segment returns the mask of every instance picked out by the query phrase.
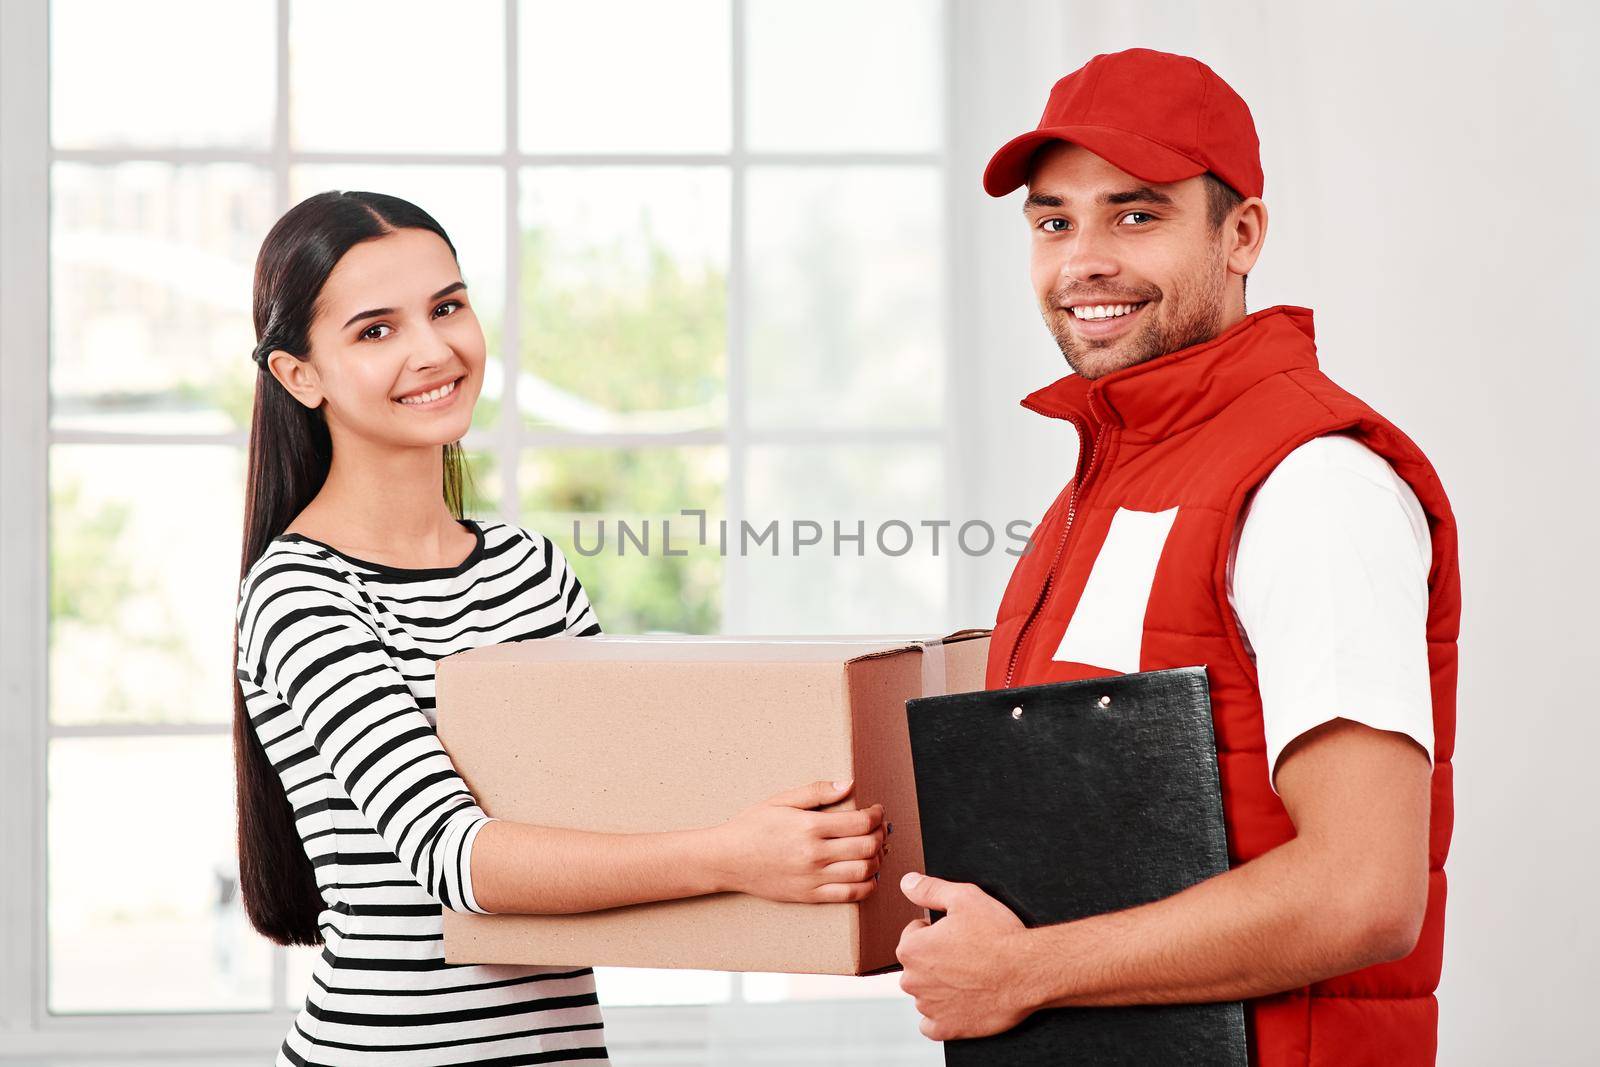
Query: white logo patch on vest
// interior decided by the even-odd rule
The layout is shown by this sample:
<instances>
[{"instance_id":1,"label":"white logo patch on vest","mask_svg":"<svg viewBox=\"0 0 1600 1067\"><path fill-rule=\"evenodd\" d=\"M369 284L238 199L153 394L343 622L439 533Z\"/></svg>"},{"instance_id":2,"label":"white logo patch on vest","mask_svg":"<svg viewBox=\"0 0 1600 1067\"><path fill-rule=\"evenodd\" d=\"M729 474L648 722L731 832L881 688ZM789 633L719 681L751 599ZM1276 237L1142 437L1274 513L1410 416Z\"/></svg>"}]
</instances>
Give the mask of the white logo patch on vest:
<instances>
[{"instance_id":1,"label":"white logo patch on vest","mask_svg":"<svg viewBox=\"0 0 1600 1067\"><path fill-rule=\"evenodd\" d=\"M1084 590L1053 659L1086 664L1124 673L1139 672L1144 620L1157 566L1178 510L1174 508L1159 512L1144 512L1119 508L1114 514L1104 542L1096 558Z\"/></svg>"}]
</instances>

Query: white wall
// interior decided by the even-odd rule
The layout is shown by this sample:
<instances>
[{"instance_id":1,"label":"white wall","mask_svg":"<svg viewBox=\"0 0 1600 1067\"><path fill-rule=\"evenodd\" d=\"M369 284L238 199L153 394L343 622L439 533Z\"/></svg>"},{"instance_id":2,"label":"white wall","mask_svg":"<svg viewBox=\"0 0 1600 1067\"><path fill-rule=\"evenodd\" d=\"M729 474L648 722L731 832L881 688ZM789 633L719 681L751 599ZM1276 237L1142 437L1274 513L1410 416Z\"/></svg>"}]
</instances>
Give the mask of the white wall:
<instances>
[{"instance_id":1,"label":"white wall","mask_svg":"<svg viewBox=\"0 0 1600 1067\"><path fill-rule=\"evenodd\" d=\"M968 60L958 89L957 173L970 175L968 254L961 267L972 467L983 514L1036 518L1072 468L1072 431L1017 408L1020 396L1066 372L1030 297L1018 195L990 202L978 182L991 150L1037 122L1051 83L1097 53L1139 45L1198 56L1249 101L1261 136L1270 224L1265 252L1248 283L1251 310L1287 302L1315 308L1323 369L1407 430L1435 462L1459 517L1464 598L1454 836L1441 1007L1441 1064L1593 1064L1591 1000L1600 989L1597 925L1589 911L1600 876L1593 764L1600 738L1593 677L1596 502L1600 377L1589 319L1600 283L1600 153L1588 112L1600 89L1590 52L1600 37L1600 6L1586 4L1436 3L985 3L963 0L957 15ZM992 616L1010 559L983 561L969 595Z\"/></svg>"}]
</instances>

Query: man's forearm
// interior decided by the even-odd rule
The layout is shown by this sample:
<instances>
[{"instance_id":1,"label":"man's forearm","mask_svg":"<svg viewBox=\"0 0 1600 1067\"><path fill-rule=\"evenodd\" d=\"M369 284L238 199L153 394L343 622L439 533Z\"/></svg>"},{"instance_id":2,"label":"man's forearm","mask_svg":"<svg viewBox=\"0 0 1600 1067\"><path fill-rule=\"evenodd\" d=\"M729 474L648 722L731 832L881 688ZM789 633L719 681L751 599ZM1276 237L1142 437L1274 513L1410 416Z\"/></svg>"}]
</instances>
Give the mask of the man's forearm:
<instances>
[{"instance_id":1,"label":"man's forearm","mask_svg":"<svg viewBox=\"0 0 1600 1067\"><path fill-rule=\"evenodd\" d=\"M1380 885L1364 885L1316 860L1308 845L1297 838L1260 857L1166 899L1132 909L1029 931L1022 935L1017 978L1031 991L1037 1007L1199 1002L1251 998L1294 988L1408 953L1417 932Z\"/></svg>"}]
</instances>

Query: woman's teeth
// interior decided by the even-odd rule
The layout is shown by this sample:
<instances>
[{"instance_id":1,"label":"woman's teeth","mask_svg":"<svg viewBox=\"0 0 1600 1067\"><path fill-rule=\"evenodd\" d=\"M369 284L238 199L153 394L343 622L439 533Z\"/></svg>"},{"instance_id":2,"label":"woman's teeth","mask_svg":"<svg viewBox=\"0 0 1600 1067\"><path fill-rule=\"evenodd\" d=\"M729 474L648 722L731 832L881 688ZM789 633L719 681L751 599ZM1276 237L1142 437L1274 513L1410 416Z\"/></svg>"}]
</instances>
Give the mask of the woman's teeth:
<instances>
[{"instance_id":1,"label":"woman's teeth","mask_svg":"<svg viewBox=\"0 0 1600 1067\"><path fill-rule=\"evenodd\" d=\"M1131 304L1095 305L1081 305L1072 307L1071 311L1076 318L1083 320L1089 320L1116 317L1128 314L1143 306L1143 302Z\"/></svg>"},{"instance_id":2,"label":"woman's teeth","mask_svg":"<svg viewBox=\"0 0 1600 1067\"><path fill-rule=\"evenodd\" d=\"M403 404L421 404L442 398L453 392L457 383L453 381L443 386L427 392L400 398L399 402Z\"/></svg>"}]
</instances>

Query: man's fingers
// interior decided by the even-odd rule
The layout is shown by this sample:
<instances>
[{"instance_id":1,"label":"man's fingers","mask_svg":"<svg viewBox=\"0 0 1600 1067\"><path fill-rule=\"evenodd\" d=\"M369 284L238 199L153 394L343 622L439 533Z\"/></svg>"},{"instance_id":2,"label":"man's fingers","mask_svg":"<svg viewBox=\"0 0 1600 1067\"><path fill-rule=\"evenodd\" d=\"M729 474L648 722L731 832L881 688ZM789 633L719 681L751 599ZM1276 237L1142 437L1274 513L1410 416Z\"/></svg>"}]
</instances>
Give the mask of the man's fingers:
<instances>
[{"instance_id":1,"label":"man's fingers","mask_svg":"<svg viewBox=\"0 0 1600 1067\"><path fill-rule=\"evenodd\" d=\"M839 781L819 780L778 793L768 799L767 804L795 807L809 810L837 802L848 796L853 786L853 781L847 779Z\"/></svg>"},{"instance_id":2,"label":"man's fingers","mask_svg":"<svg viewBox=\"0 0 1600 1067\"><path fill-rule=\"evenodd\" d=\"M908 900L917 905L932 910L949 912L952 905L969 884L953 882L909 871L901 880L901 889Z\"/></svg>"},{"instance_id":3,"label":"man's fingers","mask_svg":"<svg viewBox=\"0 0 1600 1067\"><path fill-rule=\"evenodd\" d=\"M909 922L903 929L896 947L896 957L907 970L901 980L901 988L909 992L906 984L910 975L908 955L908 941L916 934L930 925L926 920L917 919Z\"/></svg>"}]
</instances>

